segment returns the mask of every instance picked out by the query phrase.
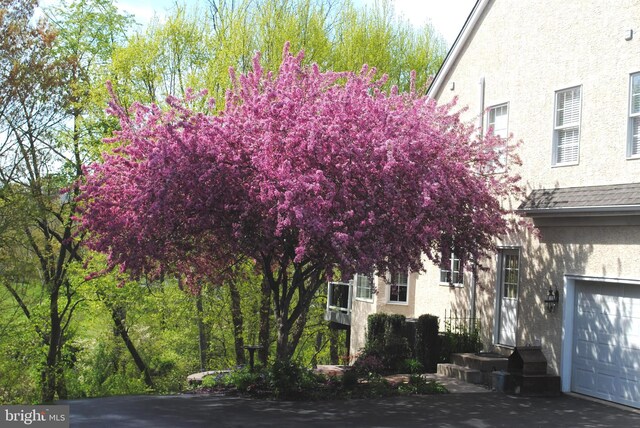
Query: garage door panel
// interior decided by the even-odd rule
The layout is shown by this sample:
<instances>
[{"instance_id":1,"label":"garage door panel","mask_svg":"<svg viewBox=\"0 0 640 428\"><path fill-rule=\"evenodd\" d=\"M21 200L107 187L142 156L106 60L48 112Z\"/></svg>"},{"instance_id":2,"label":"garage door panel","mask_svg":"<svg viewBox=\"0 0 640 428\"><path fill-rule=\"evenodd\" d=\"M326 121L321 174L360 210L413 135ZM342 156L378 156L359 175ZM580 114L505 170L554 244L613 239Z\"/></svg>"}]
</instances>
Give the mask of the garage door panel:
<instances>
[{"instance_id":1,"label":"garage door panel","mask_svg":"<svg viewBox=\"0 0 640 428\"><path fill-rule=\"evenodd\" d=\"M593 342L597 341L597 336L598 332L593 329L585 329L581 328L576 330L575 335L576 339L582 341L586 341Z\"/></svg>"},{"instance_id":2,"label":"garage door panel","mask_svg":"<svg viewBox=\"0 0 640 428\"><path fill-rule=\"evenodd\" d=\"M640 384L640 371L636 368L637 369L622 367L624 368L621 368L619 377L621 380Z\"/></svg>"},{"instance_id":3,"label":"garage door panel","mask_svg":"<svg viewBox=\"0 0 640 428\"><path fill-rule=\"evenodd\" d=\"M583 282L577 280L574 305L574 324L571 389L574 391L640 408L640 286L618 284Z\"/></svg>"},{"instance_id":4,"label":"garage door panel","mask_svg":"<svg viewBox=\"0 0 640 428\"><path fill-rule=\"evenodd\" d=\"M595 335L597 344L599 349L606 348L615 349L622 345L621 337L619 335L601 332Z\"/></svg>"},{"instance_id":5,"label":"garage door panel","mask_svg":"<svg viewBox=\"0 0 640 428\"><path fill-rule=\"evenodd\" d=\"M637 381L633 381L622 379L620 382L620 399L626 401L627 403L640 401L640 383Z\"/></svg>"},{"instance_id":6,"label":"garage door panel","mask_svg":"<svg viewBox=\"0 0 640 428\"><path fill-rule=\"evenodd\" d=\"M634 337L629 339L625 344L627 346L625 346L628 350L633 356L637 356L639 351L640 351L640 336L636 336Z\"/></svg>"},{"instance_id":7,"label":"garage door panel","mask_svg":"<svg viewBox=\"0 0 640 428\"><path fill-rule=\"evenodd\" d=\"M573 379L576 387L588 391L595 389L595 372L591 370L587 370L582 368L575 370L575 379Z\"/></svg>"},{"instance_id":8,"label":"garage door panel","mask_svg":"<svg viewBox=\"0 0 640 428\"><path fill-rule=\"evenodd\" d=\"M576 346L574 358L581 360L583 364L594 364L597 359L597 349L596 344L584 341L579 341Z\"/></svg>"},{"instance_id":9,"label":"garage door panel","mask_svg":"<svg viewBox=\"0 0 640 428\"><path fill-rule=\"evenodd\" d=\"M619 297L614 295L602 295L602 297L598 300L601 306L602 311L606 313L611 312L617 312L619 305Z\"/></svg>"},{"instance_id":10,"label":"garage door panel","mask_svg":"<svg viewBox=\"0 0 640 428\"><path fill-rule=\"evenodd\" d=\"M607 375L600 372L597 376L597 392L605 396L614 397L620 395L619 386L619 382L615 376Z\"/></svg>"},{"instance_id":11,"label":"garage door panel","mask_svg":"<svg viewBox=\"0 0 640 428\"><path fill-rule=\"evenodd\" d=\"M640 362L638 359L638 355L640 350L627 348L622 350L619 359L619 364L621 373L627 373L627 376L631 375L632 372L636 377L640 378Z\"/></svg>"}]
</instances>

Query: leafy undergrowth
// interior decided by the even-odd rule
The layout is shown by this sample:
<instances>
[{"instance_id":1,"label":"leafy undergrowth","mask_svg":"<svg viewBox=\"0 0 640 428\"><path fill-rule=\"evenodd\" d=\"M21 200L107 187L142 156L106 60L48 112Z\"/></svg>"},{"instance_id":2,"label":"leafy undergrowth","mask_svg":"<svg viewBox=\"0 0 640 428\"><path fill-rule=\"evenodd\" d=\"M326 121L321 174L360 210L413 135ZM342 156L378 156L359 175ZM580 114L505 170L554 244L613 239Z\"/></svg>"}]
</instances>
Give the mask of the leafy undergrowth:
<instances>
[{"instance_id":1,"label":"leafy undergrowth","mask_svg":"<svg viewBox=\"0 0 640 428\"><path fill-rule=\"evenodd\" d=\"M276 363L268 369L256 367L253 371L246 367L229 372L205 377L202 383L188 392L193 393L214 393L228 395L240 395L266 399L295 400L319 400L365 398L376 398L403 395L443 394L448 392L445 387L438 383L415 374L410 375L407 382L391 382L378 374L370 373L364 375L354 370L347 371L341 376L327 376L293 364Z\"/></svg>"}]
</instances>

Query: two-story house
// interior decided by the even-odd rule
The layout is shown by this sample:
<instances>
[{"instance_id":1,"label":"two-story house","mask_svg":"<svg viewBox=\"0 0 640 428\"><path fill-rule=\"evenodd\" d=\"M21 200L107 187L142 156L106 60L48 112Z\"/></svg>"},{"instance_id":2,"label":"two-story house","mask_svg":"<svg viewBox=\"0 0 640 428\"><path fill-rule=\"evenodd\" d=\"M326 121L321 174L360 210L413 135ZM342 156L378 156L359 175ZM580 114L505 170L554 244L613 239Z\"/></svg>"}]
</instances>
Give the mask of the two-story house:
<instances>
[{"instance_id":1,"label":"two-story house","mask_svg":"<svg viewBox=\"0 0 640 428\"><path fill-rule=\"evenodd\" d=\"M413 318L425 313L442 316L445 310L466 311L481 320L484 348L508 355L515 345L540 344L552 372L561 375L562 391L572 391L640 408L640 0L478 0L430 88L428 94L442 104L457 96L459 107L468 106L465 118L501 136L514 135L508 144L521 140L518 151L523 164L518 169L527 196L514 207L538 229L539 234L525 228L509 236L497 237L497 250L493 258L482 262L490 269L479 272L477 281L453 258L444 266L425 265L425 272L401 274L387 280L355 277L350 313L351 349L353 353L363 346L367 315L376 312L400 313ZM553 300L558 289L558 304L544 300Z\"/></svg>"}]
</instances>

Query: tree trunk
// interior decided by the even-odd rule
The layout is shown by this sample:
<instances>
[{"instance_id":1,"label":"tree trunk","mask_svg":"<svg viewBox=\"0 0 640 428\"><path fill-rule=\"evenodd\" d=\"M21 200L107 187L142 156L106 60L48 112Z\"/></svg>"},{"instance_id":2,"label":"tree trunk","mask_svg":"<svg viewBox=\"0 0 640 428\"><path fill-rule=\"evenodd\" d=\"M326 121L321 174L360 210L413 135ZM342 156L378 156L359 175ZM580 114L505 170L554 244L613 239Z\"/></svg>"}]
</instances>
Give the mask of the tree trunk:
<instances>
[{"instance_id":1,"label":"tree trunk","mask_svg":"<svg viewBox=\"0 0 640 428\"><path fill-rule=\"evenodd\" d=\"M146 364L138 352L129 335L124 323L125 317L123 309L115 307L111 311L111 315L114 322L117 334L121 337L125 344L137 367L144 377L145 384L150 388L154 387L150 372Z\"/></svg>"},{"instance_id":2,"label":"tree trunk","mask_svg":"<svg viewBox=\"0 0 640 428\"><path fill-rule=\"evenodd\" d=\"M289 342L289 338L291 329L291 323L286 319L287 318L277 314L276 317L277 330L276 353L276 361L286 362L290 361L292 356L292 352L290 352Z\"/></svg>"},{"instance_id":3,"label":"tree trunk","mask_svg":"<svg viewBox=\"0 0 640 428\"><path fill-rule=\"evenodd\" d=\"M330 354L330 358L331 364L335 365L339 364L339 330L330 324L329 329L329 334Z\"/></svg>"},{"instance_id":4,"label":"tree trunk","mask_svg":"<svg viewBox=\"0 0 640 428\"><path fill-rule=\"evenodd\" d=\"M261 288L261 297L259 315L260 315L259 338L259 344L262 348L258 352L259 361L264 366L266 366L268 362L270 343L270 330L271 300L271 290L268 281L263 277Z\"/></svg>"},{"instance_id":5,"label":"tree trunk","mask_svg":"<svg viewBox=\"0 0 640 428\"><path fill-rule=\"evenodd\" d=\"M307 323L307 319L308 311L304 311L299 317L294 324L292 329L290 343L291 353L293 356L293 353L297 347L301 338Z\"/></svg>"},{"instance_id":6,"label":"tree trunk","mask_svg":"<svg viewBox=\"0 0 640 428\"><path fill-rule=\"evenodd\" d=\"M207 336L205 327L204 322L204 315L202 297L202 289L196 296L197 322L198 326L199 340L199 353L201 370L205 371L207 366L208 356L209 341Z\"/></svg>"},{"instance_id":7,"label":"tree trunk","mask_svg":"<svg viewBox=\"0 0 640 428\"><path fill-rule=\"evenodd\" d=\"M307 263L287 263L286 260L280 264L278 274L274 276L269 259L265 258L263 262L264 274L271 290L274 303L275 322L277 326L276 357L277 361L289 362L293 356L304 327L311 302L322 283L324 271Z\"/></svg>"},{"instance_id":8,"label":"tree trunk","mask_svg":"<svg viewBox=\"0 0 640 428\"><path fill-rule=\"evenodd\" d=\"M241 308L241 299L237 284L235 280L232 278L228 281L229 286L231 301L230 307L232 316L236 362L237 365L244 365L246 362L244 344L243 318Z\"/></svg>"},{"instance_id":9,"label":"tree trunk","mask_svg":"<svg viewBox=\"0 0 640 428\"><path fill-rule=\"evenodd\" d=\"M54 285L50 294L49 314L50 318L50 330L46 336L45 341L47 348L47 356L45 362L45 366L41 373L41 401L48 404L54 400L57 387L58 361L59 350L61 339L61 321L59 317L58 306L59 287Z\"/></svg>"},{"instance_id":10,"label":"tree trunk","mask_svg":"<svg viewBox=\"0 0 640 428\"><path fill-rule=\"evenodd\" d=\"M61 349L58 356L58 364L56 376L56 392L59 400L64 400L68 399L68 393L64 371L64 365L60 363L63 361L62 355L62 349Z\"/></svg>"}]
</instances>

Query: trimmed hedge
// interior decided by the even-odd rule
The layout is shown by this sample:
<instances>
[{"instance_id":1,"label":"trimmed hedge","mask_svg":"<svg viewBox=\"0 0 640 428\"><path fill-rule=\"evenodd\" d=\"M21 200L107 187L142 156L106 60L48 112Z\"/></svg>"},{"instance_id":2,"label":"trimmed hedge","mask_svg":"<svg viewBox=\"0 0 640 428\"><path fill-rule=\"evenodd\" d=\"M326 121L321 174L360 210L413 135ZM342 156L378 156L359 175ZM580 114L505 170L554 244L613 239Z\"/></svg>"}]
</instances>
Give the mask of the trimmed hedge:
<instances>
[{"instance_id":1,"label":"trimmed hedge","mask_svg":"<svg viewBox=\"0 0 640 428\"><path fill-rule=\"evenodd\" d=\"M408 339L404 336L406 320L403 315L393 314L376 313L369 316L367 324L368 326L365 348L359 359L365 359L372 356L379 357L383 364L385 371L398 371L402 366L405 360L410 357L411 353Z\"/></svg>"},{"instance_id":2,"label":"trimmed hedge","mask_svg":"<svg viewBox=\"0 0 640 428\"><path fill-rule=\"evenodd\" d=\"M440 342L439 337L439 326L438 317L430 314L426 314L419 317L416 324L416 342L415 347L416 357L423 366L426 372L435 372L437 368L437 364L439 359Z\"/></svg>"}]
</instances>

